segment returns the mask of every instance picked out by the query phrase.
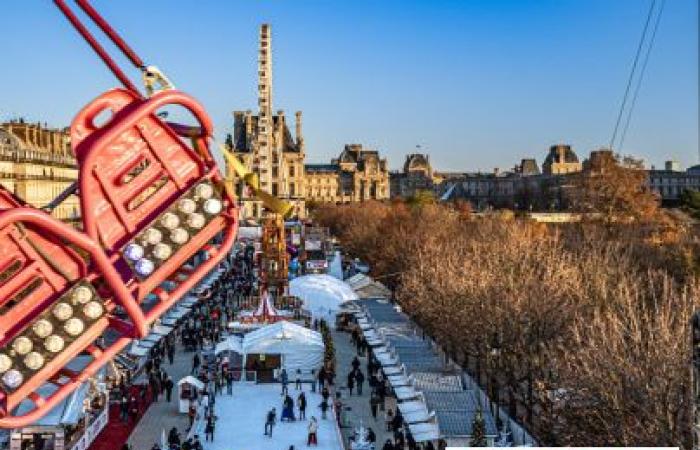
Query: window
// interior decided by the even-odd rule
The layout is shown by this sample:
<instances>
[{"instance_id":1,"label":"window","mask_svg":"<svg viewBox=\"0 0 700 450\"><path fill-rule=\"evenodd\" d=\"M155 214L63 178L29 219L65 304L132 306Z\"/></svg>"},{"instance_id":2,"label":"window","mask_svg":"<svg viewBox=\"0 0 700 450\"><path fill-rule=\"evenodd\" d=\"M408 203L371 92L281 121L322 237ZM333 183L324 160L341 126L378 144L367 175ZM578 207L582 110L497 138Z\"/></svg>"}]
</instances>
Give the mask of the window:
<instances>
[{"instance_id":1,"label":"window","mask_svg":"<svg viewBox=\"0 0 700 450\"><path fill-rule=\"evenodd\" d=\"M290 177L294 177L295 175L295 167L294 165L290 165L289 170L289 175Z\"/></svg>"},{"instance_id":2,"label":"window","mask_svg":"<svg viewBox=\"0 0 700 450\"><path fill-rule=\"evenodd\" d=\"M271 187L271 193L273 196L277 196L278 194L278 185L277 183L273 183Z\"/></svg>"},{"instance_id":3,"label":"window","mask_svg":"<svg viewBox=\"0 0 700 450\"><path fill-rule=\"evenodd\" d=\"M289 188L289 193L291 197L294 197L295 195L295 185L294 183L290 183Z\"/></svg>"}]
</instances>

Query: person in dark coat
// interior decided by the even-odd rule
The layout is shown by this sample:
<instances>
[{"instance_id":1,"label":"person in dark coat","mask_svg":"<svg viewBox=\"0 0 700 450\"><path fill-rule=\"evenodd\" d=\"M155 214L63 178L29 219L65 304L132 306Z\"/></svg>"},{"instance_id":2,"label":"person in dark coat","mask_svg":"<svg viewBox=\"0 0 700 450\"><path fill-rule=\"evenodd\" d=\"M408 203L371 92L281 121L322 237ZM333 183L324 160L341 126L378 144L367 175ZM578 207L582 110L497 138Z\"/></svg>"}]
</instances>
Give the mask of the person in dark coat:
<instances>
[{"instance_id":1,"label":"person in dark coat","mask_svg":"<svg viewBox=\"0 0 700 450\"><path fill-rule=\"evenodd\" d=\"M305 410L307 405L307 401L304 392L301 392L298 397L297 399L297 403L299 410L299 419L301 420L305 420Z\"/></svg>"},{"instance_id":2,"label":"person in dark coat","mask_svg":"<svg viewBox=\"0 0 700 450\"><path fill-rule=\"evenodd\" d=\"M215 427L216 416L212 414L208 414L207 420L205 428L205 441L209 441L213 442Z\"/></svg>"},{"instance_id":3,"label":"person in dark coat","mask_svg":"<svg viewBox=\"0 0 700 450\"><path fill-rule=\"evenodd\" d=\"M194 357L193 355L193 362L192 367L191 374L196 374L198 369L199 369L201 361L198 353L195 353Z\"/></svg>"},{"instance_id":4,"label":"person in dark coat","mask_svg":"<svg viewBox=\"0 0 700 450\"><path fill-rule=\"evenodd\" d=\"M170 376L167 376L167 377L164 383L163 382L166 396L167 403L171 401L172 390L174 386L174 382Z\"/></svg>"},{"instance_id":5,"label":"person in dark coat","mask_svg":"<svg viewBox=\"0 0 700 450\"><path fill-rule=\"evenodd\" d=\"M353 387L354 389L355 376L353 371L352 371L348 373L347 380L347 385L349 392L350 397L352 395Z\"/></svg>"},{"instance_id":6,"label":"person in dark coat","mask_svg":"<svg viewBox=\"0 0 700 450\"><path fill-rule=\"evenodd\" d=\"M382 450L395 450L394 446L391 441L392 440L387 439L385 443L382 448Z\"/></svg>"},{"instance_id":7,"label":"person in dark coat","mask_svg":"<svg viewBox=\"0 0 700 450\"><path fill-rule=\"evenodd\" d=\"M379 399L375 392L372 392L371 396L370 397L370 403L371 411L373 419L377 420L377 415L379 403Z\"/></svg>"},{"instance_id":8,"label":"person in dark coat","mask_svg":"<svg viewBox=\"0 0 700 450\"><path fill-rule=\"evenodd\" d=\"M365 377L361 370L357 369L355 372L355 379L357 383L357 393L358 395L362 395L362 391L364 380L365 382Z\"/></svg>"}]
</instances>

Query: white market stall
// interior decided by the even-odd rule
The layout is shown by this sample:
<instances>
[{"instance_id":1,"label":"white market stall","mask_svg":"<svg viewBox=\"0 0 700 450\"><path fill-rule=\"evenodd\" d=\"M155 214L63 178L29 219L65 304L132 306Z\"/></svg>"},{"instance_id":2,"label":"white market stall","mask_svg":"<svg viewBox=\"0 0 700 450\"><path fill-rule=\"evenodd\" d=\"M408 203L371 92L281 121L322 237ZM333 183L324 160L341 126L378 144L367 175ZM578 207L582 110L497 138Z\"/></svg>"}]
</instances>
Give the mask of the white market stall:
<instances>
[{"instance_id":1,"label":"white market stall","mask_svg":"<svg viewBox=\"0 0 700 450\"><path fill-rule=\"evenodd\" d=\"M230 336L224 341L216 345L216 354L226 351L230 351L243 355L243 367L247 367L248 355L280 355L280 368L285 368L291 381L298 368L302 373L307 374L313 369L319 369L323 362L325 348L321 334L290 322L280 321L260 328L247 334L242 338L235 336Z\"/></svg>"},{"instance_id":2,"label":"white market stall","mask_svg":"<svg viewBox=\"0 0 700 450\"><path fill-rule=\"evenodd\" d=\"M188 413L191 402L196 400L199 396L194 392L204 390L204 383L192 376L188 375L180 380L178 382L179 413Z\"/></svg>"},{"instance_id":3,"label":"white market stall","mask_svg":"<svg viewBox=\"0 0 700 450\"><path fill-rule=\"evenodd\" d=\"M308 310L314 319L325 319L330 326L334 326L337 315L342 305L350 301L357 300L358 297L351 287L341 280L329 275L323 274L312 274L303 276L293 279L290 283L289 289L290 295L298 297L303 301L304 309Z\"/></svg>"}]
</instances>

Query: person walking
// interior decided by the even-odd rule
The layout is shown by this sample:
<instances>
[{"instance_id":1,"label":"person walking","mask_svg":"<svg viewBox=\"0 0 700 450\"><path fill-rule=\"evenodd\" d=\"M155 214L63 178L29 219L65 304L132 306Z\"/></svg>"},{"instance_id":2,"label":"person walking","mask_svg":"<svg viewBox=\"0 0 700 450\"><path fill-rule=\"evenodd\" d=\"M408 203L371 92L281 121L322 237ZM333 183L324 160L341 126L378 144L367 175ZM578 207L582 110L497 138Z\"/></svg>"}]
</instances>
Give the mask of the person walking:
<instances>
[{"instance_id":1,"label":"person walking","mask_svg":"<svg viewBox=\"0 0 700 450\"><path fill-rule=\"evenodd\" d=\"M198 351L193 357L193 362L192 367L191 374L196 374L200 366L201 361Z\"/></svg>"},{"instance_id":2,"label":"person walking","mask_svg":"<svg viewBox=\"0 0 700 450\"><path fill-rule=\"evenodd\" d=\"M288 375L285 368L283 368L281 372L280 378L281 380L282 386L282 390L281 394L282 396L287 395L288 391L288 381L289 383Z\"/></svg>"},{"instance_id":3,"label":"person walking","mask_svg":"<svg viewBox=\"0 0 700 450\"><path fill-rule=\"evenodd\" d=\"M175 347L175 343L168 345L167 350L167 354L168 360L170 365L173 365L174 359Z\"/></svg>"},{"instance_id":4,"label":"person walking","mask_svg":"<svg viewBox=\"0 0 700 450\"><path fill-rule=\"evenodd\" d=\"M296 390L300 390L302 389L301 378L301 370L297 368L296 373L295 388Z\"/></svg>"},{"instance_id":5,"label":"person walking","mask_svg":"<svg viewBox=\"0 0 700 450\"><path fill-rule=\"evenodd\" d=\"M349 395L352 396L352 392L354 387L355 377L354 371L352 371L348 373L347 378L347 386L349 391Z\"/></svg>"},{"instance_id":6,"label":"person walking","mask_svg":"<svg viewBox=\"0 0 700 450\"><path fill-rule=\"evenodd\" d=\"M353 368L353 372L354 371L358 370L360 366L360 362L357 356L355 356L352 361L351 364Z\"/></svg>"},{"instance_id":7,"label":"person walking","mask_svg":"<svg viewBox=\"0 0 700 450\"><path fill-rule=\"evenodd\" d=\"M265 428L265 435L271 437L272 437L272 433L276 420L276 410L274 407L269 411L268 412L266 417Z\"/></svg>"},{"instance_id":8,"label":"person walking","mask_svg":"<svg viewBox=\"0 0 700 450\"><path fill-rule=\"evenodd\" d=\"M327 412L329 408L328 400L324 399L319 406L322 412L321 418L324 419L328 418L327 417Z\"/></svg>"},{"instance_id":9,"label":"person walking","mask_svg":"<svg viewBox=\"0 0 700 450\"><path fill-rule=\"evenodd\" d=\"M299 419L301 420L305 420L305 411L307 403L306 398L304 392L301 392L298 397L297 399L297 403L299 410Z\"/></svg>"},{"instance_id":10,"label":"person walking","mask_svg":"<svg viewBox=\"0 0 700 450\"><path fill-rule=\"evenodd\" d=\"M365 382L365 377L361 370L358 368L355 372L355 380L357 384L357 392L358 396L362 395L363 386L364 380Z\"/></svg>"},{"instance_id":11,"label":"person walking","mask_svg":"<svg viewBox=\"0 0 700 450\"><path fill-rule=\"evenodd\" d=\"M374 420L376 420L377 416L379 400L375 392L372 392L371 396L370 397L370 403L371 413Z\"/></svg>"},{"instance_id":12,"label":"person walking","mask_svg":"<svg viewBox=\"0 0 700 450\"><path fill-rule=\"evenodd\" d=\"M316 391L317 379L315 371L315 369L312 369L311 372L311 388L313 393L317 392Z\"/></svg>"},{"instance_id":13,"label":"person walking","mask_svg":"<svg viewBox=\"0 0 700 450\"><path fill-rule=\"evenodd\" d=\"M308 431L307 446L313 445L318 446L317 437L318 423L316 418L313 415L308 426Z\"/></svg>"},{"instance_id":14,"label":"person walking","mask_svg":"<svg viewBox=\"0 0 700 450\"><path fill-rule=\"evenodd\" d=\"M395 450L394 446L391 441L390 439L387 439L383 447L382 446L382 450Z\"/></svg>"},{"instance_id":15,"label":"person walking","mask_svg":"<svg viewBox=\"0 0 700 450\"><path fill-rule=\"evenodd\" d=\"M171 402L172 390L174 386L174 382L170 376L167 376L167 377L164 383L164 387L166 396L166 400L167 402Z\"/></svg>"},{"instance_id":16,"label":"person walking","mask_svg":"<svg viewBox=\"0 0 700 450\"><path fill-rule=\"evenodd\" d=\"M213 442L215 427L215 422L217 418L213 413L210 413L207 418L207 420L205 428L205 441L209 441Z\"/></svg>"},{"instance_id":17,"label":"person walking","mask_svg":"<svg viewBox=\"0 0 700 450\"><path fill-rule=\"evenodd\" d=\"M226 372L226 378L227 392L228 396L233 394L232 390L233 386L233 374L230 370Z\"/></svg>"},{"instance_id":18,"label":"person walking","mask_svg":"<svg viewBox=\"0 0 700 450\"><path fill-rule=\"evenodd\" d=\"M120 417L122 422L127 422L128 420L129 408L129 401L126 395L122 395L120 402Z\"/></svg>"}]
</instances>

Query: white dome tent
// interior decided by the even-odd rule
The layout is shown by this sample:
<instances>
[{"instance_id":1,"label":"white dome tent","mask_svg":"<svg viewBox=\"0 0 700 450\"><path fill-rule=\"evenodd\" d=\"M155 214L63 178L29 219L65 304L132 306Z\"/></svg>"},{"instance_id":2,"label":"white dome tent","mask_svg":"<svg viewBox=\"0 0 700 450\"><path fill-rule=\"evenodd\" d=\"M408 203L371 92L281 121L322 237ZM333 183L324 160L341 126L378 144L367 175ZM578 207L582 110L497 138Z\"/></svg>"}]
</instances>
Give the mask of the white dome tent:
<instances>
[{"instance_id":1,"label":"white dome tent","mask_svg":"<svg viewBox=\"0 0 700 450\"><path fill-rule=\"evenodd\" d=\"M246 366L246 355L252 354L281 355L281 366L286 369L290 376L298 369L307 374L313 369L319 369L323 362L325 348L321 334L290 322L280 321L273 324L268 325L247 334L243 338L233 335L217 345L215 350L217 354L224 351L232 351L243 355L244 359L243 366Z\"/></svg>"},{"instance_id":2,"label":"white dome tent","mask_svg":"<svg viewBox=\"0 0 700 450\"><path fill-rule=\"evenodd\" d=\"M343 304L358 299L357 295L348 284L332 276L324 274L314 274L312 275L307 275L293 279L290 283L289 290L290 294L299 298L303 301L305 309L309 311L314 319L325 319L330 326L334 326L336 315Z\"/></svg>"}]
</instances>

